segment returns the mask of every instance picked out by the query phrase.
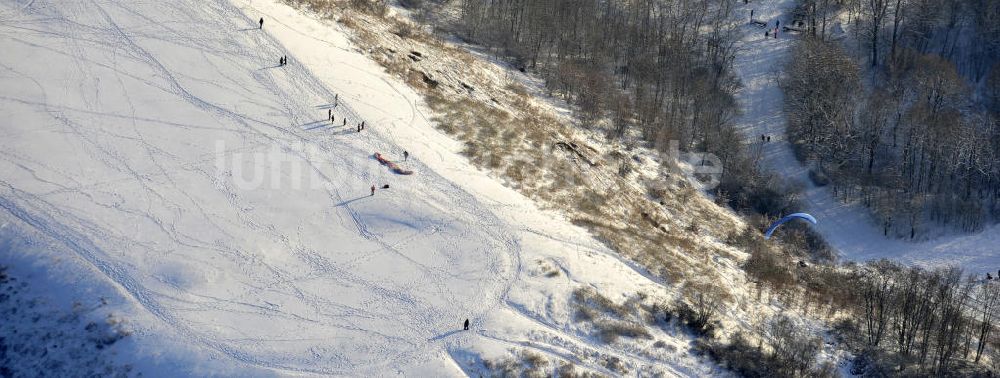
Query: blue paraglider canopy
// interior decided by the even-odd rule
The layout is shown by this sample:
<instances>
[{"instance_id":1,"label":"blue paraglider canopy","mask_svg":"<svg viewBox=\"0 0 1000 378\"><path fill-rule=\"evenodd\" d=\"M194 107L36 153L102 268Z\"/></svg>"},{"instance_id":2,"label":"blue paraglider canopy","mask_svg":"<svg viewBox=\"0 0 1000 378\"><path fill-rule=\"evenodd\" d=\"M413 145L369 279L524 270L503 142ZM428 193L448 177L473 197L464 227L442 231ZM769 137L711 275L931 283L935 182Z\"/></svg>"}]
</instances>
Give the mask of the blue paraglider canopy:
<instances>
[{"instance_id":1,"label":"blue paraglider canopy","mask_svg":"<svg viewBox=\"0 0 1000 378\"><path fill-rule=\"evenodd\" d=\"M774 231L781 225L791 220L796 219L802 219L807 221L813 224L817 224L817 220L809 214L803 213L794 213L780 219L776 221L766 230L765 235L765 239L769 239Z\"/></svg>"}]
</instances>

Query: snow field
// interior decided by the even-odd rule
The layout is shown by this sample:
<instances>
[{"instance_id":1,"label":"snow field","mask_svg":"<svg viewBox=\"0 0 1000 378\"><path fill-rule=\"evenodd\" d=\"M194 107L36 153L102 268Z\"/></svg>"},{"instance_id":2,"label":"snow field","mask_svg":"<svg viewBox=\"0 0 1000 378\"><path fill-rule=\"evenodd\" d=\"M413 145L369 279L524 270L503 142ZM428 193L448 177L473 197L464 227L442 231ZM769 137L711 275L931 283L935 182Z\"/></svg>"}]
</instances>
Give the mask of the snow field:
<instances>
[{"instance_id":1,"label":"snow field","mask_svg":"<svg viewBox=\"0 0 1000 378\"><path fill-rule=\"evenodd\" d=\"M657 296L669 289L638 271L582 230L473 168L459 154L460 144L435 130L418 95L354 49L342 30L273 1L211 1L139 2L120 0L65 2L38 0L0 4L0 48L18 53L0 55L0 133L0 215L18 239L52 242L53 248L8 250L1 257L19 261L42 261L64 254L67 268L94 281L81 280L78 290L100 287L125 314L138 359L162 354L167 362L135 365L146 375L236 371L284 374L386 375L395 373L456 376L473 373L468 357L506 354L508 348L526 348L597 371L607 371L602 361L615 356L631 369L657 369L669 375L706 375L716 370L686 353L688 335L651 327L653 339L608 346L590 336L575 321L568 301L574 288L590 285L617 302L640 291ZM398 160L403 150L411 152L405 167L418 173L407 177L393 175L370 156L377 151ZM333 124L323 121L335 95L340 95ZM538 273L538 260L560 274L553 277ZM392 187L369 196L368 186L388 183ZM456 332L465 317L473 320L471 332ZM664 339L674 349L652 350L651 343ZM359 135L353 125L364 119L369 127ZM289 56L288 66L276 67L281 55ZM265 16L264 32L256 29L259 16ZM184 364L208 357L212 364ZM293 185L303 175L309 184Z\"/></svg>"}]
</instances>

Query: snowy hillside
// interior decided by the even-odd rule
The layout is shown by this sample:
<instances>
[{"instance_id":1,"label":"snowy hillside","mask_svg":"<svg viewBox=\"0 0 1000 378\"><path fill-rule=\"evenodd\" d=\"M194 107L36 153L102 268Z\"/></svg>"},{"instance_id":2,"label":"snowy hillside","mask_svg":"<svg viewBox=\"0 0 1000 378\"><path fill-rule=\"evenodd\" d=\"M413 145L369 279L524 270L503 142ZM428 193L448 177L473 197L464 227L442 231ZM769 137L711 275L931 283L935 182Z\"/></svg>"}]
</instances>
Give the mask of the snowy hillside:
<instances>
[{"instance_id":1,"label":"snowy hillside","mask_svg":"<svg viewBox=\"0 0 1000 378\"><path fill-rule=\"evenodd\" d=\"M573 320L572 292L591 286L618 303L640 291L655 297L667 290L583 231L473 168L459 154L461 144L434 130L417 95L355 49L341 32L273 1L184 0L167 2L18 0L0 2L0 50L0 90L0 219L11 247L0 250L0 259L14 276L31 277L74 298L109 297L128 327L129 357L163 362L134 365L145 376L229 371L361 375L474 375L481 358L507 355L510 348L528 348L550 360L570 362L585 370L611 375L639 370L647 374L704 375L716 370L687 352L690 336L669 328L650 328L650 335L609 346ZM394 174L372 156L378 151L415 175ZM54 258L62 262L58 269L33 267ZM465 318L471 319L470 332L460 331ZM24 248L37 243L51 248ZM287 54L288 65L277 64Z\"/></svg>"}]
</instances>

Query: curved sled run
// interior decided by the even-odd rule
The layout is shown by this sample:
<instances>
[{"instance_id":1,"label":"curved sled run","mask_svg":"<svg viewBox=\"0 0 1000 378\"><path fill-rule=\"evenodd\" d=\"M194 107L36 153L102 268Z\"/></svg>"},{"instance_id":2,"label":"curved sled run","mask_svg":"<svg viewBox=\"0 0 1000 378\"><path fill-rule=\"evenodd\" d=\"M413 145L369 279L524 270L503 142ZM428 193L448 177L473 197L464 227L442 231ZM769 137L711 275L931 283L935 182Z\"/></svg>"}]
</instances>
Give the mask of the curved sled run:
<instances>
[{"instance_id":1,"label":"curved sled run","mask_svg":"<svg viewBox=\"0 0 1000 378\"><path fill-rule=\"evenodd\" d=\"M391 161L386 158L381 153L375 152L374 156L381 164L386 166L396 174L407 175L412 175L414 172L410 170L406 170L402 168L397 164Z\"/></svg>"}]
</instances>

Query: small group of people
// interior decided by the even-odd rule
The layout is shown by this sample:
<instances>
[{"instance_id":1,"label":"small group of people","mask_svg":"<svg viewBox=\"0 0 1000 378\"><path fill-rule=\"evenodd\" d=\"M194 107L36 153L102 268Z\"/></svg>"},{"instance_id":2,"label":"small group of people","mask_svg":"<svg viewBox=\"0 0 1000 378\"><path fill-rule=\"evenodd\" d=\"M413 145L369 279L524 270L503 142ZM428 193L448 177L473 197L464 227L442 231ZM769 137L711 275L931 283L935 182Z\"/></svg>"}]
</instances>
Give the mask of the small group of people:
<instances>
[{"instance_id":1,"label":"small group of people","mask_svg":"<svg viewBox=\"0 0 1000 378\"><path fill-rule=\"evenodd\" d=\"M372 185L370 189L371 191L371 195L369 196L374 196L376 190L376 186L374 185ZM389 184L385 184L380 188L384 189L388 189L390 188Z\"/></svg>"},{"instance_id":2,"label":"small group of people","mask_svg":"<svg viewBox=\"0 0 1000 378\"><path fill-rule=\"evenodd\" d=\"M986 274L986 279L989 280L993 280L993 278L989 272L987 273ZM997 274L997 279L1000 280L1000 270L998 270Z\"/></svg>"},{"instance_id":3,"label":"small group of people","mask_svg":"<svg viewBox=\"0 0 1000 378\"><path fill-rule=\"evenodd\" d=\"M769 38L772 36L777 40L780 24L780 20L776 20L775 25L773 29L769 28L765 31L765 39ZM767 27L769 24L761 21L755 21L754 16L754 9L751 9L750 16L750 24L758 24L762 27Z\"/></svg>"},{"instance_id":4,"label":"small group of people","mask_svg":"<svg viewBox=\"0 0 1000 378\"><path fill-rule=\"evenodd\" d=\"M761 137L761 141L764 142L770 142L771 140L771 136L766 134L762 134Z\"/></svg>"},{"instance_id":5,"label":"small group of people","mask_svg":"<svg viewBox=\"0 0 1000 378\"><path fill-rule=\"evenodd\" d=\"M335 100L331 107L329 108L328 109L328 113L327 118L331 123L335 122L335 116L332 112L332 109L338 107L339 105L339 94L335 94ZM346 116L343 121L343 125L346 126Z\"/></svg>"},{"instance_id":6,"label":"small group of people","mask_svg":"<svg viewBox=\"0 0 1000 378\"><path fill-rule=\"evenodd\" d=\"M372 185L370 188L371 193L370 196L374 196L376 189L377 189L375 185ZM409 155L408 151L403 150L403 155L404 161L407 161ZM385 184L380 188L384 189L388 189L390 188L389 184Z\"/></svg>"},{"instance_id":7,"label":"small group of people","mask_svg":"<svg viewBox=\"0 0 1000 378\"><path fill-rule=\"evenodd\" d=\"M279 58L279 66L283 66L287 65L287 56L283 56ZM259 20L259 25L258 30L262 30L264 19L262 16Z\"/></svg>"},{"instance_id":8,"label":"small group of people","mask_svg":"<svg viewBox=\"0 0 1000 378\"><path fill-rule=\"evenodd\" d=\"M777 39L778 37L780 22L780 20L776 20L775 27L771 30L766 30L765 33L765 38L767 38L772 35L773 35L774 39Z\"/></svg>"}]
</instances>

